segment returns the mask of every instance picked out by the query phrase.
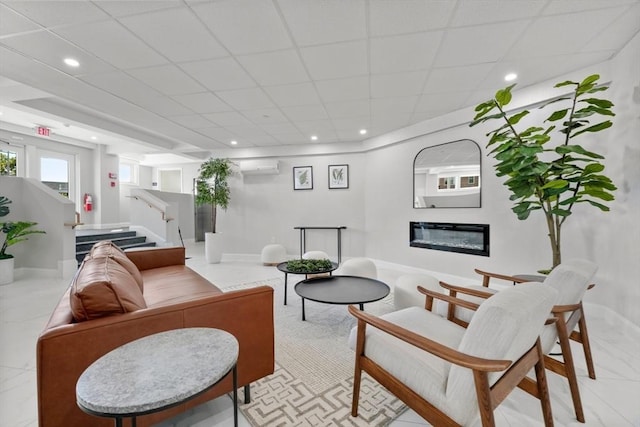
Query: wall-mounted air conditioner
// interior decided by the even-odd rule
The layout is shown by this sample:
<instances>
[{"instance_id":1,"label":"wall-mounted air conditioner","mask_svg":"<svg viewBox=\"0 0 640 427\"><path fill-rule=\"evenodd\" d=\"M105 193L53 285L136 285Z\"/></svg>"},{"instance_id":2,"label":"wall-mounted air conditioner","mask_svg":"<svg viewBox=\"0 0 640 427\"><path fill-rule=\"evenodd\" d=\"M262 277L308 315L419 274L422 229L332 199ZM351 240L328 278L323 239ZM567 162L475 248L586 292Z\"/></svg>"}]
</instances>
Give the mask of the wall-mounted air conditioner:
<instances>
[{"instance_id":1,"label":"wall-mounted air conditioner","mask_svg":"<svg viewBox=\"0 0 640 427\"><path fill-rule=\"evenodd\" d=\"M243 175L254 175L279 174L279 160L249 160L245 161L240 161L240 170Z\"/></svg>"}]
</instances>

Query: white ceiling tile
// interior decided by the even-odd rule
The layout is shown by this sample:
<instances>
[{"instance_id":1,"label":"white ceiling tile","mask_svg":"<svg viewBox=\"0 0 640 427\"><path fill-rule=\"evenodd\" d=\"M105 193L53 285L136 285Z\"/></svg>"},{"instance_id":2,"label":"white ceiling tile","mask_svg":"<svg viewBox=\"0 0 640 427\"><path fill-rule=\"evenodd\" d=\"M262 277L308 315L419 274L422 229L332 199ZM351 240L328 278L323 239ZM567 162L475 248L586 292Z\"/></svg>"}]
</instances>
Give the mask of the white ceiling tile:
<instances>
[{"instance_id":1,"label":"white ceiling tile","mask_svg":"<svg viewBox=\"0 0 640 427\"><path fill-rule=\"evenodd\" d=\"M188 128L195 129L210 128L213 124L211 121L200 115L192 114L193 115L172 116L168 119L180 125Z\"/></svg>"},{"instance_id":2,"label":"white ceiling tile","mask_svg":"<svg viewBox=\"0 0 640 427\"><path fill-rule=\"evenodd\" d=\"M435 55L442 39L442 31L436 31L432 32L376 38L370 41L371 48L371 74L379 74L426 69L432 64Z\"/></svg>"},{"instance_id":3,"label":"white ceiling tile","mask_svg":"<svg viewBox=\"0 0 640 427\"><path fill-rule=\"evenodd\" d=\"M217 59L180 64L180 67L188 74L212 91L255 87L256 85L254 81L233 58L223 58Z\"/></svg>"},{"instance_id":4,"label":"white ceiling tile","mask_svg":"<svg viewBox=\"0 0 640 427\"><path fill-rule=\"evenodd\" d=\"M240 126L226 126L225 128L235 135L244 138L249 138L253 139L257 138L266 137L267 133L260 128L254 125L244 125Z\"/></svg>"},{"instance_id":5,"label":"white ceiling tile","mask_svg":"<svg viewBox=\"0 0 640 427\"><path fill-rule=\"evenodd\" d=\"M439 109L440 110L447 110L451 111L456 110L462 107L470 95L470 92L446 92L427 94L422 95L418 101L415 108L415 112L419 113L422 112L428 112Z\"/></svg>"},{"instance_id":6,"label":"white ceiling tile","mask_svg":"<svg viewBox=\"0 0 640 427\"><path fill-rule=\"evenodd\" d=\"M50 27L66 24L74 24L108 19L110 16L90 2L86 1L72 1L66 0L64 1L4 1L5 5L23 15L43 26Z\"/></svg>"},{"instance_id":7,"label":"white ceiling tile","mask_svg":"<svg viewBox=\"0 0 640 427\"><path fill-rule=\"evenodd\" d=\"M244 125L253 126L253 123L240 113L234 111L232 112L225 112L215 113L203 114L203 116L220 126L235 126Z\"/></svg>"},{"instance_id":8,"label":"white ceiling tile","mask_svg":"<svg viewBox=\"0 0 640 427\"><path fill-rule=\"evenodd\" d=\"M359 135L359 130L365 128L363 129L367 129L370 127L371 119L368 114L360 117L353 117L333 119L332 122L335 128L339 132L348 132L354 136Z\"/></svg>"},{"instance_id":9,"label":"white ceiling tile","mask_svg":"<svg viewBox=\"0 0 640 427\"><path fill-rule=\"evenodd\" d=\"M276 108L269 108L265 109L251 110L243 111L242 114L254 123L261 125L267 123L277 123L288 122L288 120L280 110Z\"/></svg>"},{"instance_id":10,"label":"white ceiling tile","mask_svg":"<svg viewBox=\"0 0 640 427\"><path fill-rule=\"evenodd\" d=\"M326 130L315 135L319 139L315 140L311 140L309 137L305 142L307 143L314 144L325 143L329 143L336 142L340 140L339 136L337 132L333 130Z\"/></svg>"},{"instance_id":11,"label":"white ceiling tile","mask_svg":"<svg viewBox=\"0 0 640 427\"><path fill-rule=\"evenodd\" d=\"M419 0L369 0L370 18L370 32L372 36L382 36L411 33L443 28L448 23L456 2L448 0L433 0L429 1Z\"/></svg>"},{"instance_id":12,"label":"white ceiling tile","mask_svg":"<svg viewBox=\"0 0 640 427\"><path fill-rule=\"evenodd\" d=\"M331 131L334 131L335 129L332 121L328 119L314 120L301 120L294 123L294 124L299 130L305 134L311 135L313 134Z\"/></svg>"},{"instance_id":13,"label":"white ceiling tile","mask_svg":"<svg viewBox=\"0 0 640 427\"><path fill-rule=\"evenodd\" d=\"M576 52L581 50L593 36L610 27L612 23L627 9L623 7L605 10L589 11L568 15L557 15L544 17L537 20L527 29L527 33L513 46L508 55L508 59L527 57L538 57L551 56ZM572 25L575 21L581 22L579 26ZM571 31L565 31L569 26L573 27Z\"/></svg>"},{"instance_id":14,"label":"white ceiling tile","mask_svg":"<svg viewBox=\"0 0 640 427\"><path fill-rule=\"evenodd\" d=\"M291 122L287 121L285 122L280 122L274 123L268 122L264 123L260 123L259 126L261 128L266 132L272 135L287 134L296 133L294 132L299 132L299 129L294 126Z\"/></svg>"},{"instance_id":15,"label":"white ceiling tile","mask_svg":"<svg viewBox=\"0 0 640 427\"><path fill-rule=\"evenodd\" d=\"M120 24L114 21L102 22L65 27L55 29L55 32L97 56L119 68L125 69L159 65L168 61L133 35Z\"/></svg>"},{"instance_id":16,"label":"white ceiling tile","mask_svg":"<svg viewBox=\"0 0 640 427\"><path fill-rule=\"evenodd\" d=\"M155 98L160 96L160 92L157 91L148 86L140 84L140 81L121 71L91 75L81 77L82 80L96 87L104 90L114 95L134 102L148 98Z\"/></svg>"},{"instance_id":17,"label":"white ceiling tile","mask_svg":"<svg viewBox=\"0 0 640 427\"><path fill-rule=\"evenodd\" d=\"M527 26L520 22L512 22L452 29L447 30L437 57L434 63L434 67L449 67L494 62L504 57L507 52Z\"/></svg>"},{"instance_id":18,"label":"white ceiling tile","mask_svg":"<svg viewBox=\"0 0 640 427\"><path fill-rule=\"evenodd\" d=\"M416 105L419 96L407 96L405 97L386 98L374 99L371 102L371 113L373 117L386 114L388 111L392 111L400 113L412 113Z\"/></svg>"},{"instance_id":19,"label":"white ceiling tile","mask_svg":"<svg viewBox=\"0 0 640 427\"><path fill-rule=\"evenodd\" d=\"M609 8L633 4L637 4L637 0L551 0L542 13L546 15L553 14L560 14L580 12L588 10Z\"/></svg>"},{"instance_id":20,"label":"white ceiling tile","mask_svg":"<svg viewBox=\"0 0 640 427\"><path fill-rule=\"evenodd\" d=\"M172 97L175 100L193 111L197 113L211 113L216 112L231 111L232 109L229 105L225 103L212 93L208 92L199 92L201 93L196 93L181 95L176 95Z\"/></svg>"},{"instance_id":21,"label":"white ceiling tile","mask_svg":"<svg viewBox=\"0 0 640 427\"><path fill-rule=\"evenodd\" d=\"M49 32L34 32L0 39L0 43L50 66L68 74L75 76L113 71L114 67L66 41ZM63 63L63 59L71 56L80 62L80 66L76 68L69 67Z\"/></svg>"},{"instance_id":22,"label":"white ceiling tile","mask_svg":"<svg viewBox=\"0 0 640 427\"><path fill-rule=\"evenodd\" d=\"M213 127L209 128L204 128L198 129L198 132L204 135L226 144L237 137L236 135L232 133L228 130L224 128L218 127Z\"/></svg>"},{"instance_id":23,"label":"white ceiling tile","mask_svg":"<svg viewBox=\"0 0 640 427\"><path fill-rule=\"evenodd\" d=\"M41 27L19 14L10 9L4 5L0 4L0 16L2 17L0 20L0 36L19 33L41 29Z\"/></svg>"},{"instance_id":24,"label":"white ceiling tile","mask_svg":"<svg viewBox=\"0 0 640 427\"><path fill-rule=\"evenodd\" d=\"M306 121L327 119L328 117L326 111L322 105L306 105L302 106L298 106L284 107L281 108L285 114L290 120L294 121Z\"/></svg>"},{"instance_id":25,"label":"white ceiling tile","mask_svg":"<svg viewBox=\"0 0 640 427\"><path fill-rule=\"evenodd\" d=\"M620 49L638 32L640 24L640 2L636 2L633 6L626 10L623 14L610 24L609 28L615 28L615 31L610 31L606 28L603 32L594 35L587 45L583 47L582 51L591 51L615 49L616 51Z\"/></svg>"},{"instance_id":26,"label":"white ceiling tile","mask_svg":"<svg viewBox=\"0 0 640 427\"><path fill-rule=\"evenodd\" d=\"M193 61L227 56L228 52L221 46L198 19L186 8L172 9L122 18L120 22L149 45L172 61L177 62Z\"/></svg>"},{"instance_id":27,"label":"white ceiling tile","mask_svg":"<svg viewBox=\"0 0 640 427\"><path fill-rule=\"evenodd\" d=\"M386 114L372 117L371 124L370 128L372 133L384 133L388 132L388 129L398 129L407 126L411 118L412 114L410 113L394 113L390 114Z\"/></svg>"},{"instance_id":28,"label":"white ceiling tile","mask_svg":"<svg viewBox=\"0 0 640 427\"><path fill-rule=\"evenodd\" d=\"M277 0L286 22L298 46L318 45L366 38L365 2L361 0L325 0L321 1L313 0Z\"/></svg>"},{"instance_id":29,"label":"white ceiling tile","mask_svg":"<svg viewBox=\"0 0 640 427\"><path fill-rule=\"evenodd\" d=\"M289 84L310 81L296 50L288 50L243 56L239 56L238 60L247 72L261 85L269 86Z\"/></svg>"},{"instance_id":30,"label":"white ceiling tile","mask_svg":"<svg viewBox=\"0 0 640 427\"><path fill-rule=\"evenodd\" d=\"M472 65L461 67L438 68L431 71L424 89L424 93L429 93L465 91L473 90L479 83L481 83L492 70L494 66L493 62L484 64ZM499 77L503 78L504 74Z\"/></svg>"},{"instance_id":31,"label":"white ceiling tile","mask_svg":"<svg viewBox=\"0 0 640 427\"><path fill-rule=\"evenodd\" d=\"M285 145L298 144L302 143L306 141L308 137L304 136L301 132L292 132L290 133L285 133L274 135L273 136L276 140Z\"/></svg>"},{"instance_id":32,"label":"white ceiling tile","mask_svg":"<svg viewBox=\"0 0 640 427\"><path fill-rule=\"evenodd\" d=\"M288 85L275 86L265 87L264 89L271 98L277 105L282 107L287 106L293 106L320 103L320 99L312 83L307 82Z\"/></svg>"},{"instance_id":33,"label":"white ceiling tile","mask_svg":"<svg viewBox=\"0 0 640 427\"><path fill-rule=\"evenodd\" d=\"M388 74L380 74L371 76L371 94L372 98L394 97L416 95L421 93L426 79L427 70L420 70L422 71L407 72Z\"/></svg>"},{"instance_id":34,"label":"white ceiling tile","mask_svg":"<svg viewBox=\"0 0 640 427\"><path fill-rule=\"evenodd\" d=\"M325 108L329 116L332 120L334 119L354 117L367 116L370 114L370 101L368 100L362 100L344 101L325 104Z\"/></svg>"},{"instance_id":35,"label":"white ceiling tile","mask_svg":"<svg viewBox=\"0 0 640 427\"><path fill-rule=\"evenodd\" d=\"M164 117L171 116L185 115L192 114L192 111L168 97L164 96L159 96L155 97L147 97L133 101L137 105L157 114Z\"/></svg>"},{"instance_id":36,"label":"white ceiling tile","mask_svg":"<svg viewBox=\"0 0 640 427\"><path fill-rule=\"evenodd\" d=\"M95 4L108 13L113 16L118 17L147 12L180 6L183 4L180 0L165 0L143 1L117 0L92 0Z\"/></svg>"},{"instance_id":37,"label":"white ceiling tile","mask_svg":"<svg viewBox=\"0 0 640 427\"><path fill-rule=\"evenodd\" d=\"M370 80L369 76L359 76L357 77L353 77L341 79L324 80L316 81L316 86L321 98L325 102L331 102L351 100L362 99L368 99L370 96Z\"/></svg>"},{"instance_id":38,"label":"white ceiling tile","mask_svg":"<svg viewBox=\"0 0 640 427\"><path fill-rule=\"evenodd\" d=\"M547 0L518 0L512 1L480 0L466 0L458 2L458 6L451 22L452 26L464 26L513 21L537 16L547 3Z\"/></svg>"},{"instance_id":39,"label":"white ceiling tile","mask_svg":"<svg viewBox=\"0 0 640 427\"><path fill-rule=\"evenodd\" d=\"M228 104L239 110L247 110L269 108L274 107L273 104L261 88L248 88L246 89L241 89L226 91L220 91L216 92L217 96L219 97Z\"/></svg>"},{"instance_id":40,"label":"white ceiling tile","mask_svg":"<svg viewBox=\"0 0 640 427\"><path fill-rule=\"evenodd\" d=\"M313 79L320 80L348 77L369 74L368 64L367 43L364 41L347 42L320 46L302 48L301 51L302 56L308 70Z\"/></svg>"},{"instance_id":41,"label":"white ceiling tile","mask_svg":"<svg viewBox=\"0 0 640 427\"><path fill-rule=\"evenodd\" d=\"M284 49L292 47L292 43L281 19L271 0L224 0L215 2L194 5L193 8L222 44L234 54L247 54L265 51Z\"/></svg>"},{"instance_id":42,"label":"white ceiling tile","mask_svg":"<svg viewBox=\"0 0 640 427\"><path fill-rule=\"evenodd\" d=\"M180 69L174 65L166 65L162 66L128 70L127 72L146 84L154 88L160 92L169 95L176 95L203 92L204 88L197 82Z\"/></svg>"}]
</instances>

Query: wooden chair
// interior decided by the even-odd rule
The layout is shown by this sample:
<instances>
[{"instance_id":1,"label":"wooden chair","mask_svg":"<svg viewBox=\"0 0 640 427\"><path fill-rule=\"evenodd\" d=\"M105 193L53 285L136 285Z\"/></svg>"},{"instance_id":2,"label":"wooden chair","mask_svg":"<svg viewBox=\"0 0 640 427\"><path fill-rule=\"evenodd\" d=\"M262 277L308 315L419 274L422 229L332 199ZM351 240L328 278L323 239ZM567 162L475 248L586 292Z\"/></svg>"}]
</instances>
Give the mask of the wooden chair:
<instances>
[{"instance_id":1,"label":"wooden chair","mask_svg":"<svg viewBox=\"0 0 640 427\"><path fill-rule=\"evenodd\" d=\"M545 357L545 364L546 368L567 378L571 393L577 421L585 422L584 415L573 358L570 345L570 339L582 344L585 356L589 378L596 379L582 300L586 290L593 287L591 281L597 270L597 265L585 260L571 260L558 266L544 279L543 283L549 285L559 293L552 311L557 320L555 324L546 328L541 337L542 346ZM482 271L474 270L483 276L483 287L461 287L441 282L442 287L449 290L450 296L466 298L463 295L469 295L475 298L487 298L497 293L495 289L488 288L489 282L492 278L522 283L522 279L510 276ZM466 320L459 317L460 309L450 306L448 312L448 319L463 326L467 324ZM554 359L550 354L557 341L560 345L562 360ZM520 387L530 393L535 395L536 391L534 385L525 383Z\"/></svg>"},{"instance_id":2,"label":"wooden chair","mask_svg":"<svg viewBox=\"0 0 640 427\"><path fill-rule=\"evenodd\" d=\"M349 306L349 312L357 318L358 322L350 337L350 344L356 353L352 410L352 416L357 417L361 372L366 372L421 416L435 426L466 426L479 416L483 426L495 426L493 411L526 376L531 369L535 367L537 396L541 402L545 426L554 426L546 381L541 342L539 336L548 320L557 292L547 286L537 284L518 286L500 293L478 306L472 303L421 288L420 292L426 295L426 308L411 307L378 317L361 311L354 306ZM479 308L466 329L430 311L435 297L471 309Z\"/></svg>"}]
</instances>

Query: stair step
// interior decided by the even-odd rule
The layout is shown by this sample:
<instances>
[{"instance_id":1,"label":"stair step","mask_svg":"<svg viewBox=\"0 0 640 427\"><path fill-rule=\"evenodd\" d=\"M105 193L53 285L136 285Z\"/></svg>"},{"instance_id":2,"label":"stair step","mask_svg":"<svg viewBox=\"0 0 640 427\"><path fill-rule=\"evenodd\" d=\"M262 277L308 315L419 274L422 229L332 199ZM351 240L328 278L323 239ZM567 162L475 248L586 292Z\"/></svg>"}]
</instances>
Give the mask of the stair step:
<instances>
[{"instance_id":1,"label":"stair step","mask_svg":"<svg viewBox=\"0 0 640 427\"><path fill-rule=\"evenodd\" d=\"M137 236L132 236L123 237L115 238L111 238L80 242L81 243L76 243L76 252L88 252L98 241L108 240L120 247L141 243L143 243L147 240L145 236Z\"/></svg>"},{"instance_id":2,"label":"stair step","mask_svg":"<svg viewBox=\"0 0 640 427\"><path fill-rule=\"evenodd\" d=\"M131 248L146 247L155 247L157 243L153 242L149 242L145 241L147 237L141 236L138 238L143 240L141 242L124 244L125 245L117 245L124 250ZM88 250L80 251L76 251L76 261L80 264L85 257L90 251L90 246Z\"/></svg>"},{"instance_id":3,"label":"stair step","mask_svg":"<svg viewBox=\"0 0 640 427\"><path fill-rule=\"evenodd\" d=\"M76 235L76 243L91 242L95 243L96 242L104 240L110 240L127 237L133 237L137 235L136 231L120 231L116 232L105 232L101 233L99 232L87 234Z\"/></svg>"},{"instance_id":4,"label":"stair step","mask_svg":"<svg viewBox=\"0 0 640 427\"><path fill-rule=\"evenodd\" d=\"M117 231L85 230L87 231L79 231L76 237L76 259L79 265L85 257L90 251L93 246L98 242L108 240L124 250L129 248L146 247L155 247L156 243L147 241L145 236L138 236L136 231L125 230Z\"/></svg>"}]
</instances>

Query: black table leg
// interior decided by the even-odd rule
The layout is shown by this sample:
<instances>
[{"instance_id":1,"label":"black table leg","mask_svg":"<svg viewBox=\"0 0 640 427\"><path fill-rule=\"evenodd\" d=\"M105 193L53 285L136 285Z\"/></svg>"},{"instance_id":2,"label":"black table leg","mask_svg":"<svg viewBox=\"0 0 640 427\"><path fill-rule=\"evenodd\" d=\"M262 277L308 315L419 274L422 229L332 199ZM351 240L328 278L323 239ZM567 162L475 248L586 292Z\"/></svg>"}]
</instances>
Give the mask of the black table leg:
<instances>
[{"instance_id":1,"label":"black table leg","mask_svg":"<svg viewBox=\"0 0 640 427\"><path fill-rule=\"evenodd\" d=\"M250 384L248 384L244 386L244 402L245 404L249 404L251 400L250 395Z\"/></svg>"},{"instance_id":2,"label":"black table leg","mask_svg":"<svg viewBox=\"0 0 640 427\"><path fill-rule=\"evenodd\" d=\"M341 263L341 230L339 227L337 230L337 238L338 262L339 266Z\"/></svg>"},{"instance_id":3,"label":"black table leg","mask_svg":"<svg viewBox=\"0 0 640 427\"><path fill-rule=\"evenodd\" d=\"M238 427L238 413L237 392L237 365L233 365L233 405L234 415L233 413L234 419L234 427Z\"/></svg>"},{"instance_id":4,"label":"black table leg","mask_svg":"<svg viewBox=\"0 0 640 427\"><path fill-rule=\"evenodd\" d=\"M287 292L288 282L287 284L288 273L285 272L284 292L284 305L287 305Z\"/></svg>"},{"instance_id":5,"label":"black table leg","mask_svg":"<svg viewBox=\"0 0 640 427\"><path fill-rule=\"evenodd\" d=\"M362 311L364 311L364 304L360 303L359 305L359 309Z\"/></svg>"},{"instance_id":6,"label":"black table leg","mask_svg":"<svg viewBox=\"0 0 640 427\"><path fill-rule=\"evenodd\" d=\"M302 298L302 320L304 321L306 320L305 315L305 298Z\"/></svg>"},{"instance_id":7,"label":"black table leg","mask_svg":"<svg viewBox=\"0 0 640 427\"><path fill-rule=\"evenodd\" d=\"M136 417L134 417L136 416L132 417L132 427L136 427L137 423Z\"/></svg>"},{"instance_id":8,"label":"black table leg","mask_svg":"<svg viewBox=\"0 0 640 427\"><path fill-rule=\"evenodd\" d=\"M122 427L122 419L123 418L117 417L115 419L115 426L118 427Z\"/></svg>"}]
</instances>

